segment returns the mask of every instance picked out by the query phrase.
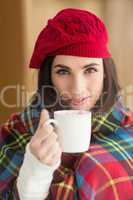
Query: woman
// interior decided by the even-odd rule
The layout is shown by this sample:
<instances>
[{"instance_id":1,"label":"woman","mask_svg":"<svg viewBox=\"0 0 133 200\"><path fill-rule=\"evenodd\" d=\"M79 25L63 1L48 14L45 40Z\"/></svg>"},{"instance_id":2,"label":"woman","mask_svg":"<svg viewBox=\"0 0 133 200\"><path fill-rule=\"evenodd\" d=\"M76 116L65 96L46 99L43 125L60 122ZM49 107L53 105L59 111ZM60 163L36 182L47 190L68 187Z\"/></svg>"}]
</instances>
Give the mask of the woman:
<instances>
[{"instance_id":1,"label":"woman","mask_svg":"<svg viewBox=\"0 0 133 200\"><path fill-rule=\"evenodd\" d=\"M4 125L0 129L1 142L0 159L0 196L2 200L16 199L27 200L41 200L45 199L68 200L76 199L85 200L129 200L133 199L133 153L132 149L133 141L133 117L131 112L122 105L120 95L120 87L118 81L114 62L108 49L108 37L105 25L97 16L88 11L78 9L69 8L61 10L53 19L48 20L48 24L41 32L37 40L30 63L30 67L39 69L38 80L38 90L31 100L30 104L20 113L14 113ZM46 121L53 116L53 111L62 109L80 109L92 111L92 129L91 144L87 152L75 154L71 154L63 153L57 136L60 129L51 125L46 125Z\"/></svg>"}]
</instances>

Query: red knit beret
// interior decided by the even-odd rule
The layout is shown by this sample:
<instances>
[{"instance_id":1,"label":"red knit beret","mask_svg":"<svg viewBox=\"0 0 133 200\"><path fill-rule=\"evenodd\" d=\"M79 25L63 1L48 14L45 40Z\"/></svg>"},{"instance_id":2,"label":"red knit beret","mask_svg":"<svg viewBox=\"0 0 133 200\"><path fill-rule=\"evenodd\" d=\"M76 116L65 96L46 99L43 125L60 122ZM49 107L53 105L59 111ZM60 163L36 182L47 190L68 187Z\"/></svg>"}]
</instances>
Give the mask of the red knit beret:
<instances>
[{"instance_id":1,"label":"red knit beret","mask_svg":"<svg viewBox=\"0 0 133 200\"><path fill-rule=\"evenodd\" d=\"M49 19L47 24L40 33L35 44L34 50L30 62L30 68L40 68L42 63L47 56L54 55L71 55L75 56L104 58L111 57L111 55L107 47L108 43L108 34L105 26L101 19L94 14L86 10L77 9L73 8L66 8L57 13L56 16L51 19Z\"/></svg>"}]
</instances>

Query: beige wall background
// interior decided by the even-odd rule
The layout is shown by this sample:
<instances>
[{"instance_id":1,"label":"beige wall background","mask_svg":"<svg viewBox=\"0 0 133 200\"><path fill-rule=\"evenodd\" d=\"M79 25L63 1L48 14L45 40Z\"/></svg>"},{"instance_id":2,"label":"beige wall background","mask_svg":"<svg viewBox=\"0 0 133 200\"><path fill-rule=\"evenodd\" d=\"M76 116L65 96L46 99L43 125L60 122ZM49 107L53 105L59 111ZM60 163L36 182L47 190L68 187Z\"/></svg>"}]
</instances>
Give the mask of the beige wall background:
<instances>
[{"instance_id":1,"label":"beige wall background","mask_svg":"<svg viewBox=\"0 0 133 200\"><path fill-rule=\"evenodd\" d=\"M1 0L0 11L0 57L1 63L0 70L1 68L0 77L0 124L5 122L9 117L11 113L21 111L24 107L26 102L36 89L37 81L37 71L33 69L28 68L29 61L31 56L36 38L40 31L46 24L48 19L56 14L59 10L68 7L83 8L93 12L103 19L108 29L110 41L110 48L113 57L116 63L120 83L123 88L122 92L124 102L133 110L133 66L132 68L133 62L132 58L133 54L133 25L132 21L133 17L133 0L69 0L38 0ZM5 102L11 106L6 105Z\"/></svg>"}]
</instances>

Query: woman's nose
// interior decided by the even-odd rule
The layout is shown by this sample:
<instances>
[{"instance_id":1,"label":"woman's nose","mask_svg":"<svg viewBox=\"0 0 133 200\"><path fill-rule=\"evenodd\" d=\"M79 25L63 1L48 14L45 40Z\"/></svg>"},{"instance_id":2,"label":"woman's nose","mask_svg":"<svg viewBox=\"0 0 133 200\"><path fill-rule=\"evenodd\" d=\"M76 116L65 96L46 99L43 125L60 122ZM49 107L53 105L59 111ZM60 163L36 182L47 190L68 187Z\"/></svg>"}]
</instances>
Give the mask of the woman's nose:
<instances>
[{"instance_id":1,"label":"woman's nose","mask_svg":"<svg viewBox=\"0 0 133 200\"><path fill-rule=\"evenodd\" d=\"M85 91L87 87L86 85L86 81L81 77L77 77L73 79L70 86L71 90L71 93L74 95L80 95L81 94L82 95Z\"/></svg>"}]
</instances>

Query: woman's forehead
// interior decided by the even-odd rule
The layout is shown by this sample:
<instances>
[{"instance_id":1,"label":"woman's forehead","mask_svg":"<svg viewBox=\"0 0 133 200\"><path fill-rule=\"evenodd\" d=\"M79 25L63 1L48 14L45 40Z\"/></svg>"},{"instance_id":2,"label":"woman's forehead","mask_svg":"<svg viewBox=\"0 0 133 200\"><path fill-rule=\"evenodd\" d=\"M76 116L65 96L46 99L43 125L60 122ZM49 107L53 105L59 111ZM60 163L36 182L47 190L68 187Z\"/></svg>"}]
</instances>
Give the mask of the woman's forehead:
<instances>
[{"instance_id":1,"label":"woman's forehead","mask_svg":"<svg viewBox=\"0 0 133 200\"><path fill-rule=\"evenodd\" d=\"M92 63L101 64L103 63L103 59L101 58L84 57L76 56L62 55L58 55L56 56L55 57L53 63L53 65L62 64L67 65L65 66L77 65L77 64L82 67L83 65Z\"/></svg>"}]
</instances>

